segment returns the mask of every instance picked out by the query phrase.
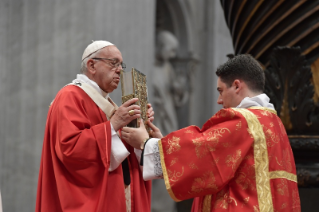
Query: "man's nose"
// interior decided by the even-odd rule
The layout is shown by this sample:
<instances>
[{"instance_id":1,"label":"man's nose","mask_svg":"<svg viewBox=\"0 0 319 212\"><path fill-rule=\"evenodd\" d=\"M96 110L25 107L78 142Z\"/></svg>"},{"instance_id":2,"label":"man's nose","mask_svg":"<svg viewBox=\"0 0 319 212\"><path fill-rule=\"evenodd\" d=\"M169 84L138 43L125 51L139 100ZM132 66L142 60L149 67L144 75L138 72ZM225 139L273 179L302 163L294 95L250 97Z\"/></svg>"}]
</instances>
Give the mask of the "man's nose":
<instances>
[{"instance_id":1,"label":"man's nose","mask_svg":"<svg viewBox=\"0 0 319 212\"><path fill-rule=\"evenodd\" d=\"M217 101L218 104L223 104L223 100L219 97Z\"/></svg>"}]
</instances>

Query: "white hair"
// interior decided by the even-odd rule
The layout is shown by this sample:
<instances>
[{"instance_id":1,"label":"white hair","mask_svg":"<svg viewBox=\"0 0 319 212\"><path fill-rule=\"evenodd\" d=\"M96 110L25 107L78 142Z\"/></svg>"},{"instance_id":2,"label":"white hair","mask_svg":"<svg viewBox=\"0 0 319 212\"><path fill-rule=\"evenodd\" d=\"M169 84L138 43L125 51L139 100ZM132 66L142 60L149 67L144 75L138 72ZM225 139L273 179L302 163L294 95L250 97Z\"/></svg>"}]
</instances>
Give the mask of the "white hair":
<instances>
[{"instance_id":1,"label":"white hair","mask_svg":"<svg viewBox=\"0 0 319 212\"><path fill-rule=\"evenodd\" d=\"M81 73L85 74L87 71L87 62L88 60L93 58L96 57L101 49L98 50L87 57L81 62Z\"/></svg>"}]
</instances>

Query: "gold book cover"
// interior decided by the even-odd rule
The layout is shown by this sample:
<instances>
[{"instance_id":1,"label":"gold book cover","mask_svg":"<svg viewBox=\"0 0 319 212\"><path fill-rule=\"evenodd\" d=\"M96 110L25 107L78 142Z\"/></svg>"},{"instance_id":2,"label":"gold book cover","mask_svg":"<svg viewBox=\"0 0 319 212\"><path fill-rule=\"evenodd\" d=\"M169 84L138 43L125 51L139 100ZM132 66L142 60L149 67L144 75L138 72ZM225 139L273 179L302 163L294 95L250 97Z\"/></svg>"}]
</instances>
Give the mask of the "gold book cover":
<instances>
[{"instance_id":1,"label":"gold book cover","mask_svg":"<svg viewBox=\"0 0 319 212\"><path fill-rule=\"evenodd\" d=\"M121 79L122 99L122 103L123 103L133 98L137 98L139 99L135 104L139 105L141 110L141 117L144 121L144 124L147 119L147 109L148 99L147 94L146 75L134 68L131 69L133 70L126 72L122 70L121 73ZM130 123L126 126L133 127L139 127L139 123L137 119L135 119ZM148 125L145 125L146 128L149 133L149 129Z\"/></svg>"}]
</instances>

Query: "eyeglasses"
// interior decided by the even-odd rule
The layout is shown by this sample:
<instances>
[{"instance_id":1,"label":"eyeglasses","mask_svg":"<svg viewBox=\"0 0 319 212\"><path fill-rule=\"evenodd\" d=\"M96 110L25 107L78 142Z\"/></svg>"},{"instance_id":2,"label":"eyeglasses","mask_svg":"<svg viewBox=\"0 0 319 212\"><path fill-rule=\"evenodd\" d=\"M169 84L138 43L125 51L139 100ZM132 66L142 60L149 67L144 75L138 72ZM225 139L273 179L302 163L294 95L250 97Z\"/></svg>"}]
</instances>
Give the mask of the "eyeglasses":
<instances>
[{"instance_id":1,"label":"eyeglasses","mask_svg":"<svg viewBox=\"0 0 319 212\"><path fill-rule=\"evenodd\" d=\"M122 68L122 70L125 70L126 66L126 64L122 62L117 62L117 61L116 59L102 58L91 58L97 60L103 60L101 61L107 60L111 61L110 66L111 64L112 68L118 68L120 65Z\"/></svg>"}]
</instances>

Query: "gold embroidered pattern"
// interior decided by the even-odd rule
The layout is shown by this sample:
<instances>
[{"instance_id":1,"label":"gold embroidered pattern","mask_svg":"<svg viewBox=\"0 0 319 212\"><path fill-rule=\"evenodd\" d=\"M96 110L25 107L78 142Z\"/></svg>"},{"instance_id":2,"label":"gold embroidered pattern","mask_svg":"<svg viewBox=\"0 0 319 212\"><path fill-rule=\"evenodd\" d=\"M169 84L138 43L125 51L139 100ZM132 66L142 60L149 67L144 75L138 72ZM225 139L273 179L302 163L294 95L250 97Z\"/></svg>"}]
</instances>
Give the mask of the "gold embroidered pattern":
<instances>
[{"instance_id":1,"label":"gold embroidered pattern","mask_svg":"<svg viewBox=\"0 0 319 212\"><path fill-rule=\"evenodd\" d=\"M273 110L265 107L253 106L254 107L250 107L249 109L253 109L264 110L272 113L276 115L277 115L277 114L276 110Z\"/></svg>"},{"instance_id":2,"label":"gold embroidered pattern","mask_svg":"<svg viewBox=\"0 0 319 212\"><path fill-rule=\"evenodd\" d=\"M241 154L241 150L237 150L235 154L231 155L227 155L226 159L225 163L226 161L227 166L230 166L234 172L240 163L241 163L242 159Z\"/></svg>"},{"instance_id":3,"label":"gold embroidered pattern","mask_svg":"<svg viewBox=\"0 0 319 212\"><path fill-rule=\"evenodd\" d=\"M247 122L249 129L249 133L250 132L254 139L254 154L256 178L257 192L259 208L257 206L258 211L263 212L274 212L271 192L269 174L269 162L267 146L265 137L262 126L255 115L247 109L233 108L233 110L241 113L245 118ZM254 209L256 212L255 208Z\"/></svg>"},{"instance_id":4,"label":"gold embroidered pattern","mask_svg":"<svg viewBox=\"0 0 319 212\"><path fill-rule=\"evenodd\" d=\"M270 127L274 127L274 123L272 121L270 124Z\"/></svg>"},{"instance_id":5,"label":"gold embroidered pattern","mask_svg":"<svg viewBox=\"0 0 319 212\"><path fill-rule=\"evenodd\" d=\"M211 203L212 195L207 195L204 197L203 204L202 212L211 212Z\"/></svg>"},{"instance_id":6,"label":"gold embroidered pattern","mask_svg":"<svg viewBox=\"0 0 319 212\"><path fill-rule=\"evenodd\" d=\"M291 160L289 152L289 149L285 149L284 151L283 149L283 160L279 162L277 158L278 157L275 157L278 165L282 166L285 169L289 172L293 171L292 170Z\"/></svg>"},{"instance_id":7,"label":"gold embroidered pattern","mask_svg":"<svg viewBox=\"0 0 319 212\"><path fill-rule=\"evenodd\" d=\"M267 146L271 147L280 142L280 137L271 130L267 128L264 126L263 126L265 133L266 140L267 144Z\"/></svg>"},{"instance_id":8,"label":"gold embroidered pattern","mask_svg":"<svg viewBox=\"0 0 319 212\"><path fill-rule=\"evenodd\" d=\"M236 125L236 131L240 130L242 125L241 121L239 121Z\"/></svg>"},{"instance_id":9,"label":"gold embroidered pattern","mask_svg":"<svg viewBox=\"0 0 319 212\"><path fill-rule=\"evenodd\" d=\"M225 128L221 128L219 129L214 129L203 133L204 136L196 138L192 140L195 146L195 151L198 158L202 158L208 154L206 153L212 152L216 150L216 147L219 142L219 137L222 137L222 133L223 135L227 130L230 134L231 133L229 129Z\"/></svg>"},{"instance_id":10,"label":"gold embroidered pattern","mask_svg":"<svg viewBox=\"0 0 319 212\"><path fill-rule=\"evenodd\" d=\"M253 205L254 212L260 212L258 205L254 206Z\"/></svg>"},{"instance_id":11,"label":"gold embroidered pattern","mask_svg":"<svg viewBox=\"0 0 319 212\"><path fill-rule=\"evenodd\" d=\"M216 184L216 180L214 176L213 172L210 171L205 173L204 174L202 177L195 178L192 184L191 188L192 194L195 193L199 193L203 191L204 190L211 190L211 192L215 192L219 189L218 188Z\"/></svg>"},{"instance_id":12,"label":"gold embroidered pattern","mask_svg":"<svg viewBox=\"0 0 319 212\"><path fill-rule=\"evenodd\" d=\"M194 132L191 130L187 130L187 131L184 132L187 133L193 134Z\"/></svg>"},{"instance_id":13,"label":"gold embroidered pattern","mask_svg":"<svg viewBox=\"0 0 319 212\"><path fill-rule=\"evenodd\" d=\"M198 169L198 168L195 164L194 162L193 162L189 164L189 167L192 169Z\"/></svg>"},{"instance_id":14,"label":"gold embroidered pattern","mask_svg":"<svg viewBox=\"0 0 319 212\"><path fill-rule=\"evenodd\" d=\"M277 193L283 196L289 196L288 189L288 184L286 180L282 179L281 178L281 182L277 185L276 184L276 189Z\"/></svg>"},{"instance_id":15,"label":"gold embroidered pattern","mask_svg":"<svg viewBox=\"0 0 319 212\"><path fill-rule=\"evenodd\" d=\"M178 137L173 136L172 140L168 139L168 144L169 146L166 152L167 154L171 154L172 153L180 150L181 146L179 144L180 138Z\"/></svg>"},{"instance_id":16,"label":"gold embroidered pattern","mask_svg":"<svg viewBox=\"0 0 319 212\"><path fill-rule=\"evenodd\" d=\"M229 195L229 191L225 192L226 191L222 190L221 191L217 193L216 197L216 201L214 207L215 209L220 208L224 209L228 209L229 205L230 204L234 203L236 207L237 206L237 202L234 198Z\"/></svg>"},{"instance_id":17,"label":"gold embroidered pattern","mask_svg":"<svg viewBox=\"0 0 319 212\"><path fill-rule=\"evenodd\" d=\"M294 182L297 183L297 176L294 174L284 171L271 171L273 172L269 172L269 177L270 179L274 179L281 178L289 180Z\"/></svg>"},{"instance_id":18,"label":"gold embroidered pattern","mask_svg":"<svg viewBox=\"0 0 319 212\"><path fill-rule=\"evenodd\" d=\"M178 160L178 158L173 158L171 161L170 166L173 166Z\"/></svg>"},{"instance_id":19,"label":"gold embroidered pattern","mask_svg":"<svg viewBox=\"0 0 319 212\"><path fill-rule=\"evenodd\" d=\"M174 182L178 181L179 178L182 177L183 173L184 175L184 168L182 165L182 170L181 172L175 171L177 170L172 171L168 169L167 170L168 177L170 181Z\"/></svg>"},{"instance_id":20,"label":"gold embroidered pattern","mask_svg":"<svg viewBox=\"0 0 319 212\"><path fill-rule=\"evenodd\" d=\"M236 177L235 182L244 190L249 189L253 191L256 190L255 184L256 186L255 177L255 169L254 165L249 165L245 164L243 168L239 170L236 174Z\"/></svg>"},{"instance_id":21,"label":"gold embroidered pattern","mask_svg":"<svg viewBox=\"0 0 319 212\"><path fill-rule=\"evenodd\" d=\"M268 116L272 117L272 113L271 113L267 111L263 111L260 113L264 116Z\"/></svg>"},{"instance_id":22,"label":"gold embroidered pattern","mask_svg":"<svg viewBox=\"0 0 319 212\"><path fill-rule=\"evenodd\" d=\"M281 209L283 209L287 207L289 205L287 203L283 203L281 207Z\"/></svg>"},{"instance_id":23,"label":"gold embroidered pattern","mask_svg":"<svg viewBox=\"0 0 319 212\"><path fill-rule=\"evenodd\" d=\"M231 110L223 109L221 110L220 111L220 112L216 114L218 118L219 117L228 117L232 119L236 114L235 111Z\"/></svg>"},{"instance_id":24,"label":"gold embroidered pattern","mask_svg":"<svg viewBox=\"0 0 319 212\"><path fill-rule=\"evenodd\" d=\"M173 200L177 202L182 201L177 198L176 197L173 191L172 190L169 180L168 174L164 158L164 153L162 143L160 139L158 142L159 147L159 151L160 155L162 169L163 171L163 175L165 183L166 188L169 194Z\"/></svg>"},{"instance_id":25,"label":"gold embroidered pattern","mask_svg":"<svg viewBox=\"0 0 319 212\"><path fill-rule=\"evenodd\" d=\"M244 198L242 202L242 207L241 205L242 208L248 204L249 200L250 197L246 197L248 198Z\"/></svg>"}]
</instances>

